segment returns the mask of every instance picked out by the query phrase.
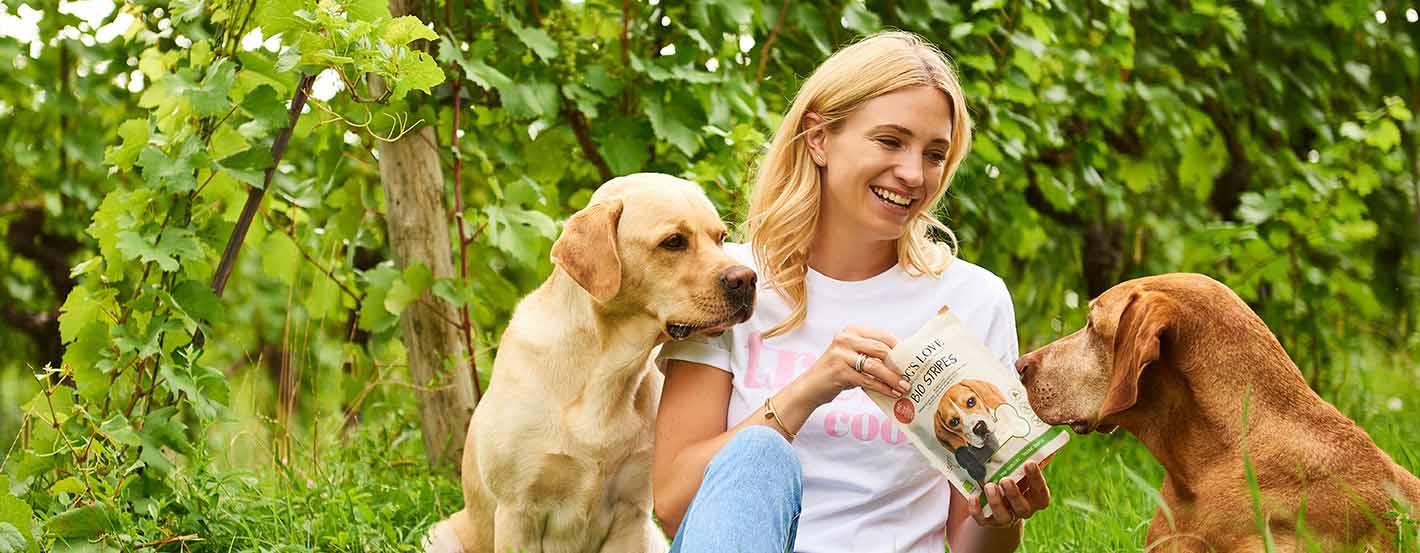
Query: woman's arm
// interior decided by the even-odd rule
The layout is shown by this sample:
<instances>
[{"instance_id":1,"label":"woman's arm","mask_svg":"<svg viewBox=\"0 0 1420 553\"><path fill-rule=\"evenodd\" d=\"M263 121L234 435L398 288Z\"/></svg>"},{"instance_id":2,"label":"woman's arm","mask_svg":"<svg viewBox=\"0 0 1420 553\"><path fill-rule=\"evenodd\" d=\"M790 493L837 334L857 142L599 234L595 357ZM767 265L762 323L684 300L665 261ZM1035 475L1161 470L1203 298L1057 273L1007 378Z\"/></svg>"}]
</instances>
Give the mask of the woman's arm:
<instances>
[{"instance_id":1,"label":"woman's arm","mask_svg":"<svg viewBox=\"0 0 1420 553\"><path fill-rule=\"evenodd\" d=\"M711 459L738 430L751 425L768 426L790 439L800 430L814 410L848 388L859 387L898 397L907 389L900 370L886 365L888 352L897 340L889 334L850 326L836 336L828 349L810 368L771 397L778 420L764 418L765 407L761 406L733 428L727 430L728 403L732 388L731 373L708 365L672 359L667 362L666 375L656 422L652 474L655 511L663 526L674 534L701 483L704 472ZM860 352L864 354L863 372L859 373L852 367Z\"/></svg>"}]
</instances>

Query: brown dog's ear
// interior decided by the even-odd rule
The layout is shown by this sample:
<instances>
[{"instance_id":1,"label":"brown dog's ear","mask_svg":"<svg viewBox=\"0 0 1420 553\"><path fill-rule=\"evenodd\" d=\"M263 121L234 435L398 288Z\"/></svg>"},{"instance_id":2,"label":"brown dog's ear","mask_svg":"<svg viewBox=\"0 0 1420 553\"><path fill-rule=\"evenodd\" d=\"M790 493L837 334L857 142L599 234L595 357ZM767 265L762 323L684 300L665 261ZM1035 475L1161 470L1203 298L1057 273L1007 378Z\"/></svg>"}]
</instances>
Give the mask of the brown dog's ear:
<instances>
[{"instance_id":1,"label":"brown dog's ear","mask_svg":"<svg viewBox=\"0 0 1420 553\"><path fill-rule=\"evenodd\" d=\"M613 199L590 205L571 216L565 223L563 233L552 246L551 255L554 264L562 269L599 302L606 302L616 295L620 288L621 274L621 265L616 246L617 238L616 230L623 208L621 200Z\"/></svg>"},{"instance_id":2,"label":"brown dog's ear","mask_svg":"<svg viewBox=\"0 0 1420 553\"><path fill-rule=\"evenodd\" d=\"M977 398L988 407L993 409L1007 402L997 387L987 381L974 379L968 379L960 382L973 391Z\"/></svg>"},{"instance_id":3,"label":"brown dog's ear","mask_svg":"<svg viewBox=\"0 0 1420 553\"><path fill-rule=\"evenodd\" d=\"M1175 303L1160 292L1145 292L1132 295L1122 314L1116 329L1114 340L1114 359L1110 386L1098 414L1098 420L1134 407L1138 397L1138 384L1144 368L1160 359L1162 343L1174 326L1178 309Z\"/></svg>"},{"instance_id":4,"label":"brown dog's ear","mask_svg":"<svg viewBox=\"0 0 1420 553\"><path fill-rule=\"evenodd\" d=\"M944 395L935 412L934 417L934 427L936 439L950 451L954 451L966 444L964 437L952 430L947 425L947 420L944 416L942 406L950 402Z\"/></svg>"}]
</instances>

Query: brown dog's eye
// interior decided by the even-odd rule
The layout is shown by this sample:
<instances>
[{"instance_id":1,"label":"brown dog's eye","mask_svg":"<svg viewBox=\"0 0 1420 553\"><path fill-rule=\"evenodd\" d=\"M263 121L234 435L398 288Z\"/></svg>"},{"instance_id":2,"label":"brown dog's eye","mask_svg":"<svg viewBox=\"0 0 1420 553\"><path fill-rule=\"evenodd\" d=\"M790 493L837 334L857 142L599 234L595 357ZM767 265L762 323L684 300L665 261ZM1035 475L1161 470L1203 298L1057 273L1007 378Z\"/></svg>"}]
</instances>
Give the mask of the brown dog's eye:
<instances>
[{"instance_id":1,"label":"brown dog's eye","mask_svg":"<svg viewBox=\"0 0 1420 553\"><path fill-rule=\"evenodd\" d=\"M675 234L667 238L661 242L660 247L669 250L675 251L684 250L687 246L687 242L683 235L679 234Z\"/></svg>"},{"instance_id":2,"label":"brown dog's eye","mask_svg":"<svg viewBox=\"0 0 1420 553\"><path fill-rule=\"evenodd\" d=\"M948 425L950 427L955 428L959 426L960 422L959 418L954 417L949 420Z\"/></svg>"},{"instance_id":3,"label":"brown dog's eye","mask_svg":"<svg viewBox=\"0 0 1420 553\"><path fill-rule=\"evenodd\" d=\"M967 400L966 405L968 408L972 408L976 407L977 401L975 397L972 397Z\"/></svg>"}]
</instances>

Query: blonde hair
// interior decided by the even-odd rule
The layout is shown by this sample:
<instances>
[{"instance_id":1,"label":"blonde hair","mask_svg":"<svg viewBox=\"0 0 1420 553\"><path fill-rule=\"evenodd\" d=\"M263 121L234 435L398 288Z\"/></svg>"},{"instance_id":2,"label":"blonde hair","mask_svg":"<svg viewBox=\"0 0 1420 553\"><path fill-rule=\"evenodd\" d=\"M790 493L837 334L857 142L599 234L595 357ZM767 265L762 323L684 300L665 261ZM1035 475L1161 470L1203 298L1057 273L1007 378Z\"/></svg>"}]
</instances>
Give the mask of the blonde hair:
<instances>
[{"instance_id":1,"label":"blonde hair","mask_svg":"<svg viewBox=\"0 0 1420 553\"><path fill-rule=\"evenodd\" d=\"M909 223L904 236L897 241L898 261L909 274L939 276L956 254L957 240L953 232L932 214L971 144L971 122L956 74L942 51L913 33L893 31L874 34L838 51L819 66L800 89L760 163L744 226L757 264L768 286L777 290L792 306L789 317L765 333L766 338L786 333L800 326L806 317L806 273L810 245L815 234L820 209L821 177L804 140L808 130L802 129L806 114L815 113L824 119L822 126L833 129L868 100L905 88L925 85L941 91L947 96L951 114L949 142L941 184ZM927 233L934 228L944 233L951 242L950 247L932 240Z\"/></svg>"}]
</instances>

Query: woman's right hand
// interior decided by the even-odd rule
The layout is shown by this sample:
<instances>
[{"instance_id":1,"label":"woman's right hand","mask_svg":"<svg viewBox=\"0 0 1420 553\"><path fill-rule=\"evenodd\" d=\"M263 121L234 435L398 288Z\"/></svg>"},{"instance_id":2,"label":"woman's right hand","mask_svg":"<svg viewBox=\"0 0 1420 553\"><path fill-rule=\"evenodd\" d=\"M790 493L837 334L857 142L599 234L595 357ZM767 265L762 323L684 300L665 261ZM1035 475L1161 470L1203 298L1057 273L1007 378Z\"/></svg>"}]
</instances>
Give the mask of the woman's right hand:
<instances>
[{"instance_id":1,"label":"woman's right hand","mask_svg":"<svg viewBox=\"0 0 1420 553\"><path fill-rule=\"evenodd\" d=\"M908 391L902 372L890 359L889 352L899 342L891 333L849 325L835 336L827 349L808 370L797 378L795 383L800 387L799 392L813 399L815 404L819 405L830 402L842 392L855 387L871 390L890 397L900 397ZM856 370L854 365L861 353L864 357L861 373Z\"/></svg>"}]
</instances>

